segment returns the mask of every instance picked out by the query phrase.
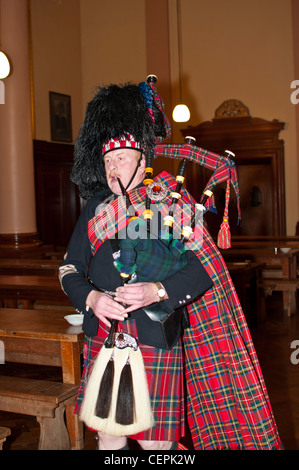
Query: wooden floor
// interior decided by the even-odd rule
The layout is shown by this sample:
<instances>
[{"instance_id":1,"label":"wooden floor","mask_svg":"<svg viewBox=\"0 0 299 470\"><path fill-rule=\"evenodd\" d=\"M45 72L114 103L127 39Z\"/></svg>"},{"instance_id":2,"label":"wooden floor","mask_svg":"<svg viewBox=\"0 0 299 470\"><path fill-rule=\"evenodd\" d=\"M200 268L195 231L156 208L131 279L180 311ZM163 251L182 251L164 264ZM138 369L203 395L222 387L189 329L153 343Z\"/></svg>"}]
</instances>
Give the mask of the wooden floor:
<instances>
[{"instance_id":1,"label":"wooden floor","mask_svg":"<svg viewBox=\"0 0 299 470\"><path fill-rule=\"evenodd\" d=\"M291 348L291 343L297 339L299 345L299 311L290 319L283 317L281 299L278 292L267 305L267 321L257 329L251 331L256 350L260 361L278 428L282 441L286 450L299 450L299 364L292 363L290 354L294 353L295 359L299 360L299 346L297 356L295 350ZM4 444L4 450L37 450L39 427L34 417L9 413L0 412L0 425L11 427L12 434ZM5 374L25 375L34 378L41 376L50 380L61 380L60 373L57 368L42 368L13 364L0 365L1 370ZM87 431L85 437L85 450L91 450L96 448L95 434Z\"/></svg>"}]
</instances>

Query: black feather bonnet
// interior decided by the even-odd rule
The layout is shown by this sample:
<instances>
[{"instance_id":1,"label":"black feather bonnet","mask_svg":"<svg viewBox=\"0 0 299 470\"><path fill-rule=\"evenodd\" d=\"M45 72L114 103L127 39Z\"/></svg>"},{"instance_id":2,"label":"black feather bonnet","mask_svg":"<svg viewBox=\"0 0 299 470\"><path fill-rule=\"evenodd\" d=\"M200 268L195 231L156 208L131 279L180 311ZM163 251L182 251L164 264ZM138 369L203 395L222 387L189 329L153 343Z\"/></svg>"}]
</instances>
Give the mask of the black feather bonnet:
<instances>
[{"instance_id":1,"label":"black feather bonnet","mask_svg":"<svg viewBox=\"0 0 299 470\"><path fill-rule=\"evenodd\" d=\"M87 106L85 117L75 144L74 155L74 164L71 175L71 180L78 186L81 197L87 199L97 192L107 188L102 151L103 145L109 140L124 137L127 133L131 134L140 145L144 153L153 148L156 142L167 137L167 120L163 110L164 106L155 94L155 88L149 86L145 81L138 86L130 83L121 85L112 84L108 86L98 88L97 93Z\"/></svg>"}]
</instances>

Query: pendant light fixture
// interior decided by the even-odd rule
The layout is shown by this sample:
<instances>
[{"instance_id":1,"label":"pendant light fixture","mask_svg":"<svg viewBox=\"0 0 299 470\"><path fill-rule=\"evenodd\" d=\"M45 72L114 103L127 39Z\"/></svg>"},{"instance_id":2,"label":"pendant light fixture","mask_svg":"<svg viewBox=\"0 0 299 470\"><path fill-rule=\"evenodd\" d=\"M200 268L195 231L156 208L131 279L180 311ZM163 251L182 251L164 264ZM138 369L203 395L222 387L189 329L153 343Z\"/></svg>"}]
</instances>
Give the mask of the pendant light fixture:
<instances>
[{"instance_id":1,"label":"pendant light fixture","mask_svg":"<svg viewBox=\"0 0 299 470\"><path fill-rule=\"evenodd\" d=\"M0 51L0 79L4 79L5 78L9 75L10 71L10 63L7 57L4 53L5 52Z\"/></svg>"},{"instance_id":2,"label":"pendant light fixture","mask_svg":"<svg viewBox=\"0 0 299 470\"><path fill-rule=\"evenodd\" d=\"M187 122L190 118L190 112L187 106L182 103L182 90L181 67L181 36L180 13L180 3L179 5L180 0L177 0L177 25L178 47L178 57L179 79L179 104L175 106L172 116L175 122Z\"/></svg>"},{"instance_id":3,"label":"pendant light fixture","mask_svg":"<svg viewBox=\"0 0 299 470\"><path fill-rule=\"evenodd\" d=\"M10 73L11 69L10 62L6 54L2 51L1 46L1 40L0 42L0 80L5 79ZM1 0L0 1L0 19L1 17L1 4Z\"/></svg>"}]
</instances>

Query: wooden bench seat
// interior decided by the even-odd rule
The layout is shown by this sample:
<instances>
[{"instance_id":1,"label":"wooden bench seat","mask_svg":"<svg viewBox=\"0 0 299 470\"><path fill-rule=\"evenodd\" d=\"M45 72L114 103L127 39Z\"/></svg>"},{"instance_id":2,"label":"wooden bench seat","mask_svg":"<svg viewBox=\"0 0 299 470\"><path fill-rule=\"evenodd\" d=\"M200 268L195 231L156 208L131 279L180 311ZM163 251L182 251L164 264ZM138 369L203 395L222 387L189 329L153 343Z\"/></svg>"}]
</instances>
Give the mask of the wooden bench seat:
<instances>
[{"instance_id":1,"label":"wooden bench seat","mask_svg":"<svg viewBox=\"0 0 299 470\"><path fill-rule=\"evenodd\" d=\"M3 448L3 444L6 440L6 438L11 434L11 430L7 427L4 427L0 426L0 450L4 449Z\"/></svg>"},{"instance_id":2,"label":"wooden bench seat","mask_svg":"<svg viewBox=\"0 0 299 470\"><path fill-rule=\"evenodd\" d=\"M70 449L70 441L64 418L65 406L68 405L68 401L77 395L78 389L78 385L74 385L43 380L36 380L11 376L0 376L0 409L4 411L18 413L28 415L35 416L40 425L40 436L38 450L66 450Z\"/></svg>"}]
</instances>

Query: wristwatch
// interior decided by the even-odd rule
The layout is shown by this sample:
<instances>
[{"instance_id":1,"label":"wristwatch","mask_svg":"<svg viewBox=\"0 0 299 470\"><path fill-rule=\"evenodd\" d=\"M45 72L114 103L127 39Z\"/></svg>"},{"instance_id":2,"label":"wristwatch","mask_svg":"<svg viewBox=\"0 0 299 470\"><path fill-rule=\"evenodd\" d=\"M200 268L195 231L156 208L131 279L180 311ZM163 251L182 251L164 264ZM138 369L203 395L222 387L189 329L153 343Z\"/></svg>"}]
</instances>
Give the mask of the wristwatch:
<instances>
[{"instance_id":1,"label":"wristwatch","mask_svg":"<svg viewBox=\"0 0 299 470\"><path fill-rule=\"evenodd\" d=\"M157 282L155 283L158 289L159 302L160 301L161 301L165 300L166 296L167 296L166 291L162 284L159 282Z\"/></svg>"}]
</instances>

